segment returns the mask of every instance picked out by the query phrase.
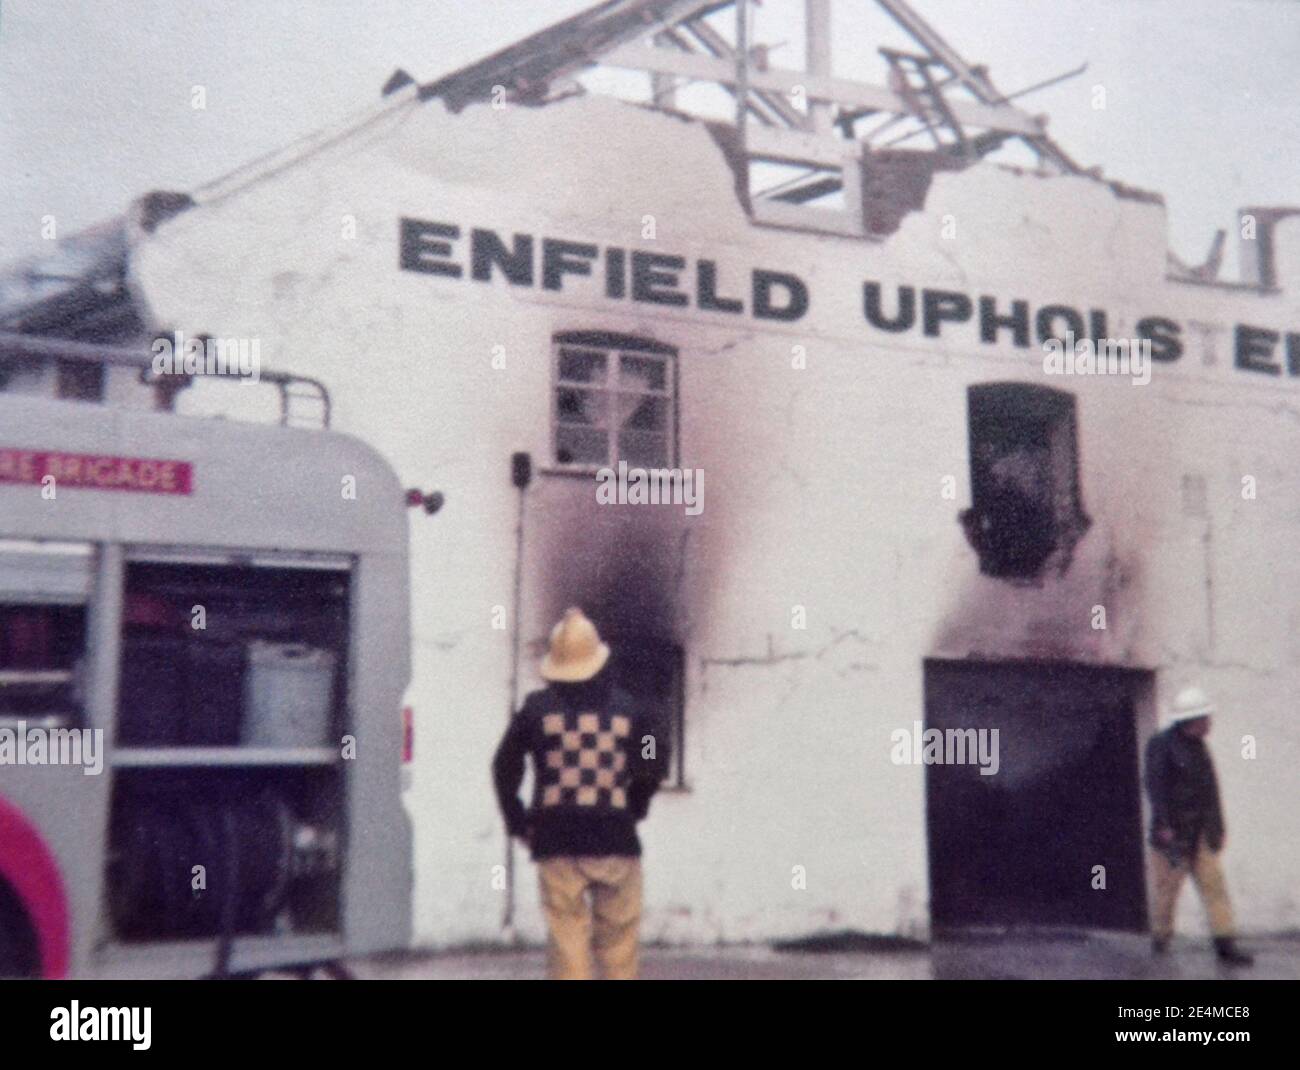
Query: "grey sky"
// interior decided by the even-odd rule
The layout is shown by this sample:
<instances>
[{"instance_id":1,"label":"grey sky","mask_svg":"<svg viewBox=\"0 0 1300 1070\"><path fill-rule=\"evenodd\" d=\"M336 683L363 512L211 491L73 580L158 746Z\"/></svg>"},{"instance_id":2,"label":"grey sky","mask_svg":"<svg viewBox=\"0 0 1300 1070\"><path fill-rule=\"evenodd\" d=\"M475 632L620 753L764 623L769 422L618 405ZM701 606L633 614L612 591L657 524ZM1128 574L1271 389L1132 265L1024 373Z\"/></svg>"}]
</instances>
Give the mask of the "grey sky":
<instances>
[{"instance_id":1,"label":"grey sky","mask_svg":"<svg viewBox=\"0 0 1300 1070\"><path fill-rule=\"evenodd\" d=\"M401 66L425 81L589 5L569 0L0 0L0 260L41 250L40 217L53 213L62 236L117 213L134 197L153 188L187 189L374 101L391 70ZM1239 205L1300 202L1300 4L1292 0L914 0L914 5L968 60L985 63L1005 93L1087 62L1085 75L1024 99L1026 110L1051 115L1051 133L1080 163L1103 166L1107 176L1165 193L1169 205L1172 246L1188 259L1200 260L1217 226L1231 227ZM869 13L875 6L839 0L835 40L836 74L878 76L875 27L891 25ZM774 65L798 67L802 48L786 11L801 9L800 0L767 0L755 15L759 38L789 42L772 55ZM190 107L194 84L206 89L206 110ZM1105 86L1106 109L1093 108L1093 87Z\"/></svg>"}]
</instances>

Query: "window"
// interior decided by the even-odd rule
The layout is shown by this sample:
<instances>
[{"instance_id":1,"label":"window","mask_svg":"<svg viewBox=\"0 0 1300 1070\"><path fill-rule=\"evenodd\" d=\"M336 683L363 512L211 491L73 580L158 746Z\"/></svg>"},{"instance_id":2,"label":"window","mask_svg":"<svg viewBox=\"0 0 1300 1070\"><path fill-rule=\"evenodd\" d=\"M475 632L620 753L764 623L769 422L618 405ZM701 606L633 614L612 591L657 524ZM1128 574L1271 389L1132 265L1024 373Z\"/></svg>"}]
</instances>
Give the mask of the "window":
<instances>
[{"instance_id":1,"label":"window","mask_svg":"<svg viewBox=\"0 0 1300 1070\"><path fill-rule=\"evenodd\" d=\"M1083 511L1079 493L1075 401L1071 394L1027 384L1005 383L971 386L968 395L972 507L960 516L969 541L978 554L983 574L1004 578L1035 579L1049 566L1062 574L1068 567L1074 547L1091 523Z\"/></svg>"},{"instance_id":2,"label":"window","mask_svg":"<svg viewBox=\"0 0 1300 1070\"><path fill-rule=\"evenodd\" d=\"M675 350L648 340L602 332L578 332L556 335L554 347L555 382L553 415L555 461L561 465L588 468L612 466L623 460L631 467L657 468L673 466L675 453Z\"/></svg>"}]
</instances>

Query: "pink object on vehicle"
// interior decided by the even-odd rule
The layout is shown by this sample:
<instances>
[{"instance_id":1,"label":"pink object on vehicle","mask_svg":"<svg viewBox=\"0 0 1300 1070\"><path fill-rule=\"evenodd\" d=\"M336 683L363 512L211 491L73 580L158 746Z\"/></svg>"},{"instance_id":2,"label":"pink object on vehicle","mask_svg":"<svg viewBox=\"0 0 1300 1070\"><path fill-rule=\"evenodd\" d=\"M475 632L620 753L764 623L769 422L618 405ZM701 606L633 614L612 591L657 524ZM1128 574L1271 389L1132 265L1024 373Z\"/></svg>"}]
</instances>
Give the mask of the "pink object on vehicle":
<instances>
[{"instance_id":1,"label":"pink object on vehicle","mask_svg":"<svg viewBox=\"0 0 1300 1070\"><path fill-rule=\"evenodd\" d=\"M67 974L69 961L69 924L66 894L57 862L36 828L20 810L0 796L0 877L12 887L28 915L36 936L41 976L48 979L62 978Z\"/></svg>"}]
</instances>

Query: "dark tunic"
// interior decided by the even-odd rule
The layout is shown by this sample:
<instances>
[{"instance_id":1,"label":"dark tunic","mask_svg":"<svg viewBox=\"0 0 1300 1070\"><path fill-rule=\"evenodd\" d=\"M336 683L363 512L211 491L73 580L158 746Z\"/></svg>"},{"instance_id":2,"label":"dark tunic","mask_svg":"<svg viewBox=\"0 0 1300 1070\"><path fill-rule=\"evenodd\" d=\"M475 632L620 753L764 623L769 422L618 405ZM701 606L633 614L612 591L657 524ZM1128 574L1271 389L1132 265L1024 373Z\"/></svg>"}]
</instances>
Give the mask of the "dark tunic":
<instances>
[{"instance_id":1,"label":"dark tunic","mask_svg":"<svg viewBox=\"0 0 1300 1070\"><path fill-rule=\"evenodd\" d=\"M1145 784L1152 812L1151 843L1177 860L1188 859L1194 854L1198 840L1203 839L1210 850L1219 851L1223 845L1225 829L1216 777L1211 756L1203 740L1188 736L1175 725L1151 737L1146 749ZM1156 830L1169 827L1174 833L1172 844L1162 844L1156 838Z\"/></svg>"}]
</instances>

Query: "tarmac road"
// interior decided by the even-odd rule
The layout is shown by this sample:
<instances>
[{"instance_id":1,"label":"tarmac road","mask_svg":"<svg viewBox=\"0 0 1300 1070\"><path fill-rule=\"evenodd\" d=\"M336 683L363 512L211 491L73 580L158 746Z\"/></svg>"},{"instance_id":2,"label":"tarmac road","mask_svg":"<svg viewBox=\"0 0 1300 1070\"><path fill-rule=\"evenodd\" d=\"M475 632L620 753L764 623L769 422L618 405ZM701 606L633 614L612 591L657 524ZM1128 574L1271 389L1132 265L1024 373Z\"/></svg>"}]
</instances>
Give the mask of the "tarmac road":
<instances>
[{"instance_id":1,"label":"tarmac road","mask_svg":"<svg viewBox=\"0 0 1300 1070\"><path fill-rule=\"evenodd\" d=\"M1254 968L1228 970L1218 965L1205 941L1191 938L1175 942L1168 956L1153 958L1146 937L1123 934L1082 934L1065 936L991 938L894 950L866 950L854 946L865 941L843 940L840 948L818 952L778 950L764 945L734 945L690 948L646 947L642 954L642 976L646 979L874 979L914 980L937 979L1300 979L1300 936L1242 939L1241 946L1257 956ZM351 964L357 977L417 979L535 979L545 976L544 950L538 947L500 948L387 956Z\"/></svg>"}]
</instances>

